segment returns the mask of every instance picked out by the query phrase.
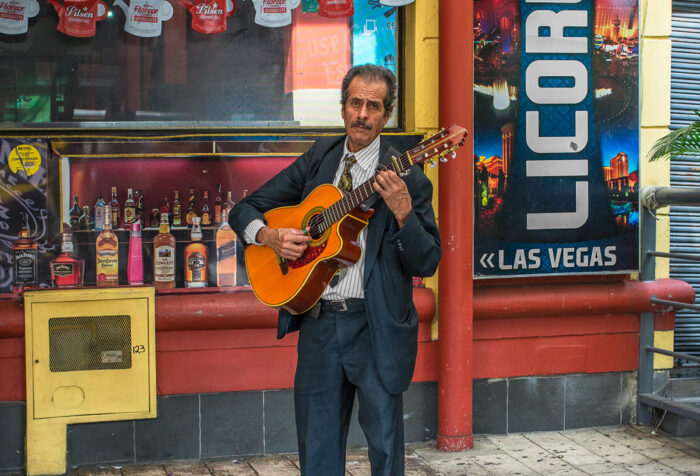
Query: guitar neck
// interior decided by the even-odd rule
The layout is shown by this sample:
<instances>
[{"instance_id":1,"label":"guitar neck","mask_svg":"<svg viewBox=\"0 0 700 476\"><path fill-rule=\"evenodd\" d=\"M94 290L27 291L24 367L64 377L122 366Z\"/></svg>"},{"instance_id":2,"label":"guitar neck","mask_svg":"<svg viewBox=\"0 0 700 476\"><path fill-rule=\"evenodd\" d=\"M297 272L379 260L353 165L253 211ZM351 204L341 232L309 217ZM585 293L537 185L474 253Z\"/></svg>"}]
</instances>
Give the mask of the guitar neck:
<instances>
[{"instance_id":1,"label":"guitar neck","mask_svg":"<svg viewBox=\"0 0 700 476\"><path fill-rule=\"evenodd\" d=\"M353 190L321 213L324 225L323 230L340 220L351 211L375 193L372 185L376 180L376 175L371 178ZM392 164L381 169L384 170L391 170L400 175L404 173L410 168L412 164L407 154L403 154L400 158L394 159Z\"/></svg>"}]
</instances>

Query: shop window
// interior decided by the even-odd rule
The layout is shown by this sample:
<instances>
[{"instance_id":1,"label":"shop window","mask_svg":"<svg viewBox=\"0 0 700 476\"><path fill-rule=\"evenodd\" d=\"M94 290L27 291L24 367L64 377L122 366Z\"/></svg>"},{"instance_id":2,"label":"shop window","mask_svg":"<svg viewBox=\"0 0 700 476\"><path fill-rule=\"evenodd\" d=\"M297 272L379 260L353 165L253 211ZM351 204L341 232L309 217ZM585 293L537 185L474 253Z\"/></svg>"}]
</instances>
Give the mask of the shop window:
<instances>
[{"instance_id":1,"label":"shop window","mask_svg":"<svg viewBox=\"0 0 700 476\"><path fill-rule=\"evenodd\" d=\"M383 65L397 72L398 33L396 8L381 5L378 0L348 0L342 4L354 7L354 14L332 18L321 16L316 0L195 0L189 9L185 0L119 0L105 4L98 0L13 0L4 4L22 8L23 14L0 18L0 46L3 58L0 67L0 127L7 129L28 128L169 128L188 127L265 128L278 129L302 127L324 128L342 126L338 105L340 84L343 75L352 64L373 63ZM398 126L395 114L389 126Z\"/></svg>"}]
</instances>

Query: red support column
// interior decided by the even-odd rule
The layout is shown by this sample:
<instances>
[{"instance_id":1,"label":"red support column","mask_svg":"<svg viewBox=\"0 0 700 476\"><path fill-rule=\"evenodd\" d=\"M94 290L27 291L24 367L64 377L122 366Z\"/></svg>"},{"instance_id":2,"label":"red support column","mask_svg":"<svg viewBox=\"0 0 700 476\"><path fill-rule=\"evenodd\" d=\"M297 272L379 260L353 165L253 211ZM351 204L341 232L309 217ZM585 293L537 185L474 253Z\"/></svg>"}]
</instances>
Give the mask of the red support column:
<instances>
[{"instance_id":1,"label":"red support column","mask_svg":"<svg viewBox=\"0 0 700 476\"><path fill-rule=\"evenodd\" d=\"M459 451L473 447L472 421L473 335L473 291L472 287L473 221L473 10L472 0L440 0L439 5L439 122L442 128L454 123L465 127L470 133L467 142L457 153L457 159L441 165L439 173L439 223L443 247L443 254L439 275L439 343L440 367L438 385L438 428L437 447L446 451Z\"/></svg>"}]
</instances>

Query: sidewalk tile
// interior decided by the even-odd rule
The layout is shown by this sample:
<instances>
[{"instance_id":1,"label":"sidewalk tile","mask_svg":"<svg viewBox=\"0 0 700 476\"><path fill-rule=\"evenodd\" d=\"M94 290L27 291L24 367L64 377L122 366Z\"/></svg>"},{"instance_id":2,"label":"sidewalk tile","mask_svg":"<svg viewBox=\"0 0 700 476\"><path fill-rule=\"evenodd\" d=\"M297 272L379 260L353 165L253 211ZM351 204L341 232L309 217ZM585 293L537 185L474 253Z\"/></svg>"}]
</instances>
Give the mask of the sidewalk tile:
<instances>
[{"instance_id":1,"label":"sidewalk tile","mask_svg":"<svg viewBox=\"0 0 700 476\"><path fill-rule=\"evenodd\" d=\"M122 476L166 476L166 473L162 465L157 465L154 464L150 465L146 465L124 466L122 469Z\"/></svg>"},{"instance_id":2,"label":"sidewalk tile","mask_svg":"<svg viewBox=\"0 0 700 476\"><path fill-rule=\"evenodd\" d=\"M411 454L406 456L405 461L405 467L404 476L436 476L437 474L433 469L428 466L421 458L416 455Z\"/></svg>"},{"instance_id":3,"label":"sidewalk tile","mask_svg":"<svg viewBox=\"0 0 700 476\"><path fill-rule=\"evenodd\" d=\"M264 457L249 460L250 466L261 476L284 476L299 475L300 473L299 469L287 458L275 457Z\"/></svg>"},{"instance_id":4,"label":"sidewalk tile","mask_svg":"<svg viewBox=\"0 0 700 476\"><path fill-rule=\"evenodd\" d=\"M427 465L440 475L462 475L479 476L491 474L486 470L474 462L474 457L473 450L468 450L460 452L447 452L439 451L434 445L431 447L418 448L413 452L425 461ZM498 454L497 451L490 454Z\"/></svg>"},{"instance_id":5,"label":"sidewalk tile","mask_svg":"<svg viewBox=\"0 0 700 476\"><path fill-rule=\"evenodd\" d=\"M667 458L658 460L658 462L674 469L675 470L685 474L700 474L700 460L696 458L692 457L685 456L683 457Z\"/></svg>"},{"instance_id":6,"label":"sidewalk tile","mask_svg":"<svg viewBox=\"0 0 700 476\"><path fill-rule=\"evenodd\" d=\"M635 474L620 467L620 465L608 462L604 463L585 465L578 466L578 468L588 474L593 475L606 474L604 475L608 476L612 474L617 475L630 475Z\"/></svg>"},{"instance_id":7,"label":"sidewalk tile","mask_svg":"<svg viewBox=\"0 0 700 476\"><path fill-rule=\"evenodd\" d=\"M503 454L489 455L481 455L473 457L472 460L477 464L491 473L503 475L503 474L518 475L535 475L537 473L521 463L514 458L506 454L502 453Z\"/></svg>"},{"instance_id":8,"label":"sidewalk tile","mask_svg":"<svg viewBox=\"0 0 700 476\"><path fill-rule=\"evenodd\" d=\"M674 475L678 475L682 473L677 471L662 463L654 461L650 461L646 463L634 464L625 464L624 468L636 474L650 475L651 474L661 474L670 476Z\"/></svg>"},{"instance_id":9,"label":"sidewalk tile","mask_svg":"<svg viewBox=\"0 0 700 476\"><path fill-rule=\"evenodd\" d=\"M574 468L559 457L555 456L530 440L523 435L491 435L490 440L505 452L529 468L539 473L546 474L550 474L554 472L574 471Z\"/></svg>"},{"instance_id":10,"label":"sidewalk tile","mask_svg":"<svg viewBox=\"0 0 700 476\"><path fill-rule=\"evenodd\" d=\"M605 462L603 458L591 452L583 446L574 442L559 432L539 432L535 433L526 433L524 436L553 455L574 466L601 463Z\"/></svg>"},{"instance_id":11,"label":"sidewalk tile","mask_svg":"<svg viewBox=\"0 0 700 476\"><path fill-rule=\"evenodd\" d=\"M169 464L165 463L165 471L168 476L210 476L210 473L205 464L199 461L192 462L188 462Z\"/></svg>"},{"instance_id":12,"label":"sidewalk tile","mask_svg":"<svg viewBox=\"0 0 700 476\"><path fill-rule=\"evenodd\" d=\"M121 476L121 469L114 467L99 467L97 468L82 468L78 470L78 476Z\"/></svg>"},{"instance_id":13,"label":"sidewalk tile","mask_svg":"<svg viewBox=\"0 0 700 476\"><path fill-rule=\"evenodd\" d=\"M663 441L659 441L650 432L645 434L630 427L622 427L620 428L615 428L610 430L609 437L614 440L637 451L645 451L645 450L662 448L664 445Z\"/></svg>"},{"instance_id":14,"label":"sidewalk tile","mask_svg":"<svg viewBox=\"0 0 700 476\"><path fill-rule=\"evenodd\" d=\"M346 456L346 474L353 476L371 476L371 468L367 454L357 451L349 451Z\"/></svg>"},{"instance_id":15,"label":"sidewalk tile","mask_svg":"<svg viewBox=\"0 0 700 476\"><path fill-rule=\"evenodd\" d=\"M250 466L246 460L237 460L233 460L217 461L207 462L206 465L212 474L214 476L256 476L255 471Z\"/></svg>"}]
</instances>

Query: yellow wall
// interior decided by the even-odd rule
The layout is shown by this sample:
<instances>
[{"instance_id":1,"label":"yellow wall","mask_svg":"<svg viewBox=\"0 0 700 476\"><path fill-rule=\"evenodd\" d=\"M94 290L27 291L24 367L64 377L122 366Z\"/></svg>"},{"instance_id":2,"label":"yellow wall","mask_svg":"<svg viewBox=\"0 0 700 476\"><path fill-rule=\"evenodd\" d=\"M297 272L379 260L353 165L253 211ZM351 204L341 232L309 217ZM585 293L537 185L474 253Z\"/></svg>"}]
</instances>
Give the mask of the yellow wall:
<instances>
[{"instance_id":1,"label":"yellow wall","mask_svg":"<svg viewBox=\"0 0 700 476\"><path fill-rule=\"evenodd\" d=\"M405 37L404 62L405 66L403 80L404 87L405 125L407 131L429 135L438 131L438 87L439 55L438 47L439 27L438 22L439 4L438 0L419 0L405 7ZM434 185L433 204L436 214L438 214L438 167L426 169L426 174ZM437 272L434 276L425 280L426 286L432 289L437 299L438 289ZM435 318L434 326L438 323Z\"/></svg>"},{"instance_id":2,"label":"yellow wall","mask_svg":"<svg viewBox=\"0 0 700 476\"><path fill-rule=\"evenodd\" d=\"M640 174L642 186L670 186L670 161L649 162L646 158L651 147L655 141L666 134L670 125L671 27L672 0L640 0L641 50L641 62L640 81L641 85L640 106ZM669 208L665 207L656 211L658 219L656 223L656 250L661 251L669 251L670 226L668 214ZM673 331L655 331L654 346L673 351ZM669 266L668 259L656 258L656 279L669 277ZM654 369L672 368L673 364L672 358L654 354Z\"/></svg>"}]
</instances>

